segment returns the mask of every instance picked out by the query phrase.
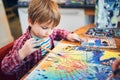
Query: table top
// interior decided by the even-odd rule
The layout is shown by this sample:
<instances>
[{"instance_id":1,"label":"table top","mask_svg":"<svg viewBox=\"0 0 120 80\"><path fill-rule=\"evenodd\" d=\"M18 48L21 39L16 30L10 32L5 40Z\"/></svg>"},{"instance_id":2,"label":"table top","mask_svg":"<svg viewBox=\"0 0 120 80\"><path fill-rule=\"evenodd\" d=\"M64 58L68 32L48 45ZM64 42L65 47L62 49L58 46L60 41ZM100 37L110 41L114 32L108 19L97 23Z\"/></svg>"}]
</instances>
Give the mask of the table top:
<instances>
[{"instance_id":1,"label":"table top","mask_svg":"<svg viewBox=\"0 0 120 80\"><path fill-rule=\"evenodd\" d=\"M85 31L90 28L95 27L95 25L93 24L88 24L88 25L81 27L74 31L76 33L82 38L89 38L89 36L85 36ZM113 49L115 48L105 48L102 50L106 50L110 52L110 51L115 52L120 52L120 38L113 38L115 39L116 47L118 48ZM68 44L72 44L78 46L82 45L78 42L71 42L66 40L63 40L59 42L61 43L65 44L63 43ZM25 75L20 79L23 80L29 75L27 74ZM37 66L34 66L30 71L30 72L34 70ZM40 61L38 64L40 64L42 62ZM59 44L58 43L58 45L59 45ZM44 60L44 59L43 58L43 60Z\"/></svg>"},{"instance_id":2,"label":"table top","mask_svg":"<svg viewBox=\"0 0 120 80\"><path fill-rule=\"evenodd\" d=\"M82 38L89 38L89 36L86 36L85 33L89 28L92 28L96 26L93 24L88 24L88 25L81 27L74 31L76 33ZM114 38L116 43L117 48L115 49L106 49L104 50L116 51L120 52L120 38ZM64 40L60 42L71 44L80 46L78 45L81 45L77 42L72 42Z\"/></svg>"}]
</instances>

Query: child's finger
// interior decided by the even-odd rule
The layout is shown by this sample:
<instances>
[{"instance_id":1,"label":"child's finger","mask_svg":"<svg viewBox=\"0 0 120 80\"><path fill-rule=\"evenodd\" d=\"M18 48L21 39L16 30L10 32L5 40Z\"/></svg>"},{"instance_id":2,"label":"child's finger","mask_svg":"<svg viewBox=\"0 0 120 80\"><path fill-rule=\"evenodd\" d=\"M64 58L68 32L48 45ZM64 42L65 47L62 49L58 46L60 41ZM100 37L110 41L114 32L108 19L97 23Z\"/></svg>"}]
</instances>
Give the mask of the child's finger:
<instances>
[{"instance_id":1,"label":"child's finger","mask_svg":"<svg viewBox=\"0 0 120 80\"><path fill-rule=\"evenodd\" d=\"M115 75L119 74L120 76L120 69L115 69L117 70L113 71L114 76Z\"/></svg>"},{"instance_id":2,"label":"child's finger","mask_svg":"<svg viewBox=\"0 0 120 80\"><path fill-rule=\"evenodd\" d=\"M76 41L82 42L83 41L77 34L74 39Z\"/></svg>"},{"instance_id":3,"label":"child's finger","mask_svg":"<svg viewBox=\"0 0 120 80\"><path fill-rule=\"evenodd\" d=\"M43 40L45 39L42 39L40 40L35 41L34 45L35 44L34 48L38 49L37 48L39 49L41 45L41 42L45 41Z\"/></svg>"},{"instance_id":4,"label":"child's finger","mask_svg":"<svg viewBox=\"0 0 120 80\"><path fill-rule=\"evenodd\" d=\"M87 38L82 38L83 42L87 42L88 41Z\"/></svg>"}]
</instances>

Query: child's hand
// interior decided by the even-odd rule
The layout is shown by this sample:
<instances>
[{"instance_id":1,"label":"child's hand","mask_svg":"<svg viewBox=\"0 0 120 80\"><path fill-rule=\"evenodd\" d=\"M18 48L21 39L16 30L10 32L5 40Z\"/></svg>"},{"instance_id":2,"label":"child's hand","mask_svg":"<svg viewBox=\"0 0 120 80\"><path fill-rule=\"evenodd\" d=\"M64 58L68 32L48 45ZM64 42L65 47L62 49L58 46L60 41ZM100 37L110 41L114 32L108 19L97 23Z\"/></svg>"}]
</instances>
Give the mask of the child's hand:
<instances>
[{"instance_id":1,"label":"child's hand","mask_svg":"<svg viewBox=\"0 0 120 80\"><path fill-rule=\"evenodd\" d=\"M70 33L69 35L68 33L67 39L71 41L84 41L81 39L80 38L76 33Z\"/></svg>"},{"instance_id":2,"label":"child's hand","mask_svg":"<svg viewBox=\"0 0 120 80\"><path fill-rule=\"evenodd\" d=\"M34 48L36 46L35 42L36 44L36 40L34 38L30 38L32 39L27 40L23 46L19 51L19 55L21 59L23 59L27 56L31 54L33 52L37 50L38 49Z\"/></svg>"},{"instance_id":3,"label":"child's hand","mask_svg":"<svg viewBox=\"0 0 120 80\"><path fill-rule=\"evenodd\" d=\"M116 59L112 65L112 69L113 71L117 69L118 68L120 68L120 59Z\"/></svg>"},{"instance_id":4,"label":"child's hand","mask_svg":"<svg viewBox=\"0 0 120 80\"><path fill-rule=\"evenodd\" d=\"M120 59L117 59L117 61L116 59L112 65L112 68L114 76L120 76Z\"/></svg>"},{"instance_id":5,"label":"child's hand","mask_svg":"<svg viewBox=\"0 0 120 80\"><path fill-rule=\"evenodd\" d=\"M112 65L112 68L113 74L112 74L106 79L109 80L114 80L112 79L116 80L113 78L116 78L118 80L117 78L120 77L120 59L117 59L117 61L116 59Z\"/></svg>"}]
</instances>

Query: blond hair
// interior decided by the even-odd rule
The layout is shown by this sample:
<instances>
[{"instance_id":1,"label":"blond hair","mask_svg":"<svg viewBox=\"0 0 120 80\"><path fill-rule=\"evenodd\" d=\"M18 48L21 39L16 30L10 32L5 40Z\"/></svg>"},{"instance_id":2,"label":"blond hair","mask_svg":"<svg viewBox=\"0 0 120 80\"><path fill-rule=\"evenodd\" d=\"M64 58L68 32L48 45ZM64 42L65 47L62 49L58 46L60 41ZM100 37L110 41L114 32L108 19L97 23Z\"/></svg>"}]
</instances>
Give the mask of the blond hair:
<instances>
[{"instance_id":1,"label":"blond hair","mask_svg":"<svg viewBox=\"0 0 120 80\"><path fill-rule=\"evenodd\" d=\"M29 6L28 11L28 17L32 20L32 24L35 24L33 23L38 22L40 24L46 23L47 21L48 24L52 24L53 26L57 26L59 24L60 20L60 16L59 9L57 3L52 0L32 0Z\"/></svg>"}]
</instances>

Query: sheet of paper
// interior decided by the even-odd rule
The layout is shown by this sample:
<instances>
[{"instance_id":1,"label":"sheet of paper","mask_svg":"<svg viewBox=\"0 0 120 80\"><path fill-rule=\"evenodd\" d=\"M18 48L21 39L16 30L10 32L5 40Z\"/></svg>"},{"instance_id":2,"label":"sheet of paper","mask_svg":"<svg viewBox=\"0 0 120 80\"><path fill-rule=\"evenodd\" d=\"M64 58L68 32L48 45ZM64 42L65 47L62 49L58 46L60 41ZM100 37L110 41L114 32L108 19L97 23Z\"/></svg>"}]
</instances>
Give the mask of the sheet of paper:
<instances>
[{"instance_id":1,"label":"sheet of paper","mask_svg":"<svg viewBox=\"0 0 120 80\"><path fill-rule=\"evenodd\" d=\"M54 51L58 51L63 56L58 56L54 54L51 53L39 64L38 65L25 79L26 80L106 80L109 75L112 74L111 65L110 61L111 62L113 62L115 59L120 58L120 53L116 52L112 52L100 50L89 50L84 47L71 45L67 44L63 44L59 43L59 44L54 50ZM117 54L115 55L113 57L113 54Z\"/></svg>"}]
</instances>

